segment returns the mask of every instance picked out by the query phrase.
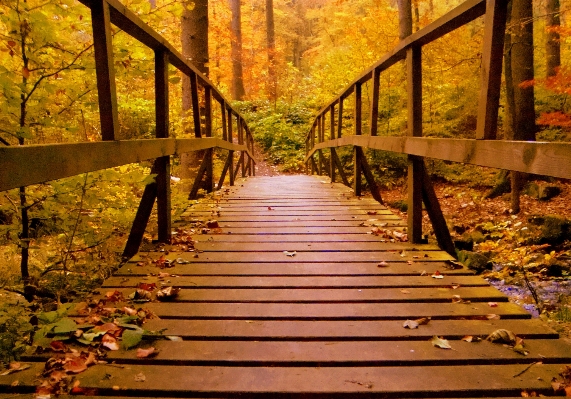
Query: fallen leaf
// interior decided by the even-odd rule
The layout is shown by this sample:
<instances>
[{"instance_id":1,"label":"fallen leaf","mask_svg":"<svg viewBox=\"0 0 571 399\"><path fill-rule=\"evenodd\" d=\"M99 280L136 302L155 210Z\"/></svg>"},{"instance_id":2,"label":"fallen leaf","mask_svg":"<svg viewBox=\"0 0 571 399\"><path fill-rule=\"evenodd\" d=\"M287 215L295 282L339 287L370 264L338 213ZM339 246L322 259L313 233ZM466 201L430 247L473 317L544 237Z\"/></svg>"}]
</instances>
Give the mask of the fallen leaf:
<instances>
[{"instance_id":1,"label":"fallen leaf","mask_svg":"<svg viewBox=\"0 0 571 399\"><path fill-rule=\"evenodd\" d=\"M269 210L273 210L273 208L271 207L266 208Z\"/></svg>"},{"instance_id":2,"label":"fallen leaf","mask_svg":"<svg viewBox=\"0 0 571 399\"><path fill-rule=\"evenodd\" d=\"M473 336L469 335L467 335L460 339L463 341L470 342L474 341L473 340Z\"/></svg>"},{"instance_id":3,"label":"fallen leaf","mask_svg":"<svg viewBox=\"0 0 571 399\"><path fill-rule=\"evenodd\" d=\"M187 264L191 262L180 257L176 259L176 263L179 264Z\"/></svg>"},{"instance_id":4,"label":"fallen leaf","mask_svg":"<svg viewBox=\"0 0 571 399\"><path fill-rule=\"evenodd\" d=\"M498 304L495 302L488 302L488 306L491 307L498 307Z\"/></svg>"},{"instance_id":5,"label":"fallen leaf","mask_svg":"<svg viewBox=\"0 0 571 399\"><path fill-rule=\"evenodd\" d=\"M436 336L434 336L431 340L432 345L443 349L452 349L452 348L449 343L449 341L440 337Z\"/></svg>"},{"instance_id":6,"label":"fallen leaf","mask_svg":"<svg viewBox=\"0 0 571 399\"><path fill-rule=\"evenodd\" d=\"M114 290L116 291L110 291L105 294L106 298L109 302L116 302L121 301L124 299L122 294L120 291Z\"/></svg>"},{"instance_id":7,"label":"fallen leaf","mask_svg":"<svg viewBox=\"0 0 571 399\"><path fill-rule=\"evenodd\" d=\"M414 320L420 325L424 325L428 324L431 320L431 318L429 317L424 317Z\"/></svg>"},{"instance_id":8,"label":"fallen leaf","mask_svg":"<svg viewBox=\"0 0 571 399\"><path fill-rule=\"evenodd\" d=\"M17 387L19 385L19 381L18 380L14 380L10 385L13 387Z\"/></svg>"},{"instance_id":9,"label":"fallen leaf","mask_svg":"<svg viewBox=\"0 0 571 399\"><path fill-rule=\"evenodd\" d=\"M497 329L489 335L486 339L487 340L494 343L500 343L512 345L517 343L517 336L512 332L506 329Z\"/></svg>"},{"instance_id":10,"label":"fallen leaf","mask_svg":"<svg viewBox=\"0 0 571 399\"><path fill-rule=\"evenodd\" d=\"M283 251L284 254L289 257L292 257L296 255L296 251L291 252L287 251Z\"/></svg>"},{"instance_id":11,"label":"fallen leaf","mask_svg":"<svg viewBox=\"0 0 571 399\"><path fill-rule=\"evenodd\" d=\"M133 316L137 314L137 310L134 309L129 307L123 307L122 309L125 314L131 316Z\"/></svg>"},{"instance_id":12,"label":"fallen leaf","mask_svg":"<svg viewBox=\"0 0 571 399\"><path fill-rule=\"evenodd\" d=\"M387 267L390 265L387 262L383 261L382 261L378 263L377 266L378 267Z\"/></svg>"},{"instance_id":13,"label":"fallen leaf","mask_svg":"<svg viewBox=\"0 0 571 399\"><path fill-rule=\"evenodd\" d=\"M410 294L410 291L405 289L401 289L400 292L404 294Z\"/></svg>"},{"instance_id":14,"label":"fallen leaf","mask_svg":"<svg viewBox=\"0 0 571 399\"><path fill-rule=\"evenodd\" d=\"M67 346L61 341L52 341L50 344L51 349L55 352L66 352L67 350Z\"/></svg>"},{"instance_id":15,"label":"fallen leaf","mask_svg":"<svg viewBox=\"0 0 571 399\"><path fill-rule=\"evenodd\" d=\"M149 283L139 282L137 286L137 289L139 289L151 292L157 288L157 285L154 283Z\"/></svg>"},{"instance_id":16,"label":"fallen leaf","mask_svg":"<svg viewBox=\"0 0 571 399\"><path fill-rule=\"evenodd\" d=\"M12 362L14 363L10 363L9 368L0 374L0 376L3 376L11 374L17 372L25 370L30 368L32 366L29 364L22 364L18 362Z\"/></svg>"},{"instance_id":17,"label":"fallen leaf","mask_svg":"<svg viewBox=\"0 0 571 399\"><path fill-rule=\"evenodd\" d=\"M146 378L146 376L141 372L136 375L135 376L135 381L138 382L145 382Z\"/></svg>"},{"instance_id":18,"label":"fallen leaf","mask_svg":"<svg viewBox=\"0 0 571 399\"><path fill-rule=\"evenodd\" d=\"M122 346L126 349L129 349L134 347L140 343L143 337L143 332L145 331L141 329L139 330L125 330L121 337L121 342ZM117 347L118 349L118 344Z\"/></svg>"},{"instance_id":19,"label":"fallen leaf","mask_svg":"<svg viewBox=\"0 0 571 399\"><path fill-rule=\"evenodd\" d=\"M407 256L407 254L405 250L403 250L400 254L401 257L403 257Z\"/></svg>"},{"instance_id":20,"label":"fallen leaf","mask_svg":"<svg viewBox=\"0 0 571 399\"><path fill-rule=\"evenodd\" d=\"M146 358L151 357L156 355L157 353L154 347L149 347L151 348L142 349L144 348L138 348L137 351L137 355L136 353L137 358Z\"/></svg>"},{"instance_id":21,"label":"fallen leaf","mask_svg":"<svg viewBox=\"0 0 571 399\"><path fill-rule=\"evenodd\" d=\"M218 221L214 220L210 220L212 221L207 221L206 224L207 227L212 229L213 228L218 228L220 227Z\"/></svg>"},{"instance_id":22,"label":"fallen leaf","mask_svg":"<svg viewBox=\"0 0 571 399\"><path fill-rule=\"evenodd\" d=\"M182 337L178 336L165 336L165 338L171 341L180 342L178 341L183 341Z\"/></svg>"},{"instance_id":23,"label":"fallen leaf","mask_svg":"<svg viewBox=\"0 0 571 399\"><path fill-rule=\"evenodd\" d=\"M445 277L438 271L437 271L432 275L430 276L433 278L438 279L442 279Z\"/></svg>"},{"instance_id":24,"label":"fallen leaf","mask_svg":"<svg viewBox=\"0 0 571 399\"><path fill-rule=\"evenodd\" d=\"M113 336L109 334L105 334L102 338L102 346L114 351L119 349L119 345L116 338Z\"/></svg>"},{"instance_id":25,"label":"fallen leaf","mask_svg":"<svg viewBox=\"0 0 571 399\"><path fill-rule=\"evenodd\" d=\"M403 327L405 328L414 329L418 328L419 324L419 323L413 320L407 320L403 323Z\"/></svg>"},{"instance_id":26,"label":"fallen leaf","mask_svg":"<svg viewBox=\"0 0 571 399\"><path fill-rule=\"evenodd\" d=\"M172 300L177 296L181 289L179 288L175 288L171 286L160 289L157 293L156 296L157 300L162 301L168 301Z\"/></svg>"},{"instance_id":27,"label":"fallen leaf","mask_svg":"<svg viewBox=\"0 0 571 399\"><path fill-rule=\"evenodd\" d=\"M367 215L377 215L377 211L369 211L368 210Z\"/></svg>"},{"instance_id":28,"label":"fallen leaf","mask_svg":"<svg viewBox=\"0 0 571 399\"><path fill-rule=\"evenodd\" d=\"M496 320L500 319L500 316L496 314L490 314L486 315L486 318L490 320Z\"/></svg>"},{"instance_id":29,"label":"fallen leaf","mask_svg":"<svg viewBox=\"0 0 571 399\"><path fill-rule=\"evenodd\" d=\"M87 370L87 366L82 358L76 358L75 359L71 359L67 361L66 362L63 366L63 369L67 372L73 374L77 374Z\"/></svg>"}]
</instances>

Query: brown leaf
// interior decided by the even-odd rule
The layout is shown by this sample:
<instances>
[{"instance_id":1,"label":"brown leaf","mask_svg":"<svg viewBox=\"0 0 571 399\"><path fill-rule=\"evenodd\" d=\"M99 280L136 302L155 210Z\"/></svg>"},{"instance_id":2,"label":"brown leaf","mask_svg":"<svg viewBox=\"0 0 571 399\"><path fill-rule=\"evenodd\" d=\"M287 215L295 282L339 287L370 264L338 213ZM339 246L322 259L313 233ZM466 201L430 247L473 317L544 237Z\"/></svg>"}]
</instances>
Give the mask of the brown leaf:
<instances>
[{"instance_id":1,"label":"brown leaf","mask_svg":"<svg viewBox=\"0 0 571 399\"><path fill-rule=\"evenodd\" d=\"M377 266L378 267L388 267L389 265L386 261L382 261L378 263Z\"/></svg>"},{"instance_id":2,"label":"brown leaf","mask_svg":"<svg viewBox=\"0 0 571 399\"><path fill-rule=\"evenodd\" d=\"M137 314L137 310L134 309L129 307L123 307L122 309L125 314L129 316L133 316Z\"/></svg>"},{"instance_id":3,"label":"brown leaf","mask_svg":"<svg viewBox=\"0 0 571 399\"><path fill-rule=\"evenodd\" d=\"M431 320L431 317L425 317L414 320L420 325L424 325L428 324Z\"/></svg>"},{"instance_id":4,"label":"brown leaf","mask_svg":"<svg viewBox=\"0 0 571 399\"><path fill-rule=\"evenodd\" d=\"M104 333L119 331L117 330L121 330L121 328L115 324L113 323L107 323L93 327L92 331L99 332L106 332Z\"/></svg>"},{"instance_id":5,"label":"brown leaf","mask_svg":"<svg viewBox=\"0 0 571 399\"><path fill-rule=\"evenodd\" d=\"M87 366L83 360L84 359L78 358L74 358L76 359L71 359L66 362L63 367L66 372L73 374L77 374L87 370Z\"/></svg>"},{"instance_id":6,"label":"brown leaf","mask_svg":"<svg viewBox=\"0 0 571 399\"><path fill-rule=\"evenodd\" d=\"M123 301L124 299L122 293L116 290L114 291L110 291L105 294L106 298L109 302L114 302Z\"/></svg>"},{"instance_id":7,"label":"brown leaf","mask_svg":"<svg viewBox=\"0 0 571 399\"><path fill-rule=\"evenodd\" d=\"M470 342L474 341L473 340L473 336L469 335L467 335L460 339L463 341Z\"/></svg>"},{"instance_id":8,"label":"brown leaf","mask_svg":"<svg viewBox=\"0 0 571 399\"><path fill-rule=\"evenodd\" d=\"M506 329L497 329L489 335L486 339L487 340L494 343L500 343L512 345L517 343L517 336L512 332Z\"/></svg>"},{"instance_id":9,"label":"brown leaf","mask_svg":"<svg viewBox=\"0 0 571 399\"><path fill-rule=\"evenodd\" d=\"M405 289L401 289L400 292L404 294L410 294L410 291Z\"/></svg>"},{"instance_id":10,"label":"brown leaf","mask_svg":"<svg viewBox=\"0 0 571 399\"><path fill-rule=\"evenodd\" d=\"M438 347L442 349L452 349L452 348L449 343L449 341L440 337L436 336L434 336L431 340L432 345L436 347Z\"/></svg>"},{"instance_id":11,"label":"brown leaf","mask_svg":"<svg viewBox=\"0 0 571 399\"><path fill-rule=\"evenodd\" d=\"M206 224L207 227L212 229L213 228L218 228L220 227L218 221L214 220L210 220L212 221L207 221Z\"/></svg>"},{"instance_id":12,"label":"brown leaf","mask_svg":"<svg viewBox=\"0 0 571 399\"><path fill-rule=\"evenodd\" d=\"M137 289L139 289L151 292L152 291L156 289L157 287L156 283L149 283L139 282L137 286Z\"/></svg>"},{"instance_id":13,"label":"brown leaf","mask_svg":"<svg viewBox=\"0 0 571 399\"><path fill-rule=\"evenodd\" d=\"M23 69L22 67L22 76L27 79L28 77L29 79L30 73L30 72L28 68L24 67Z\"/></svg>"},{"instance_id":14,"label":"brown leaf","mask_svg":"<svg viewBox=\"0 0 571 399\"><path fill-rule=\"evenodd\" d=\"M18 362L11 362L8 369L1 373L0 372L0 376L3 376L11 374L17 372L25 370L30 368L32 366L29 364L22 364Z\"/></svg>"},{"instance_id":15,"label":"brown leaf","mask_svg":"<svg viewBox=\"0 0 571 399\"><path fill-rule=\"evenodd\" d=\"M141 372L136 375L135 376L135 381L138 382L145 382L146 380L146 376Z\"/></svg>"},{"instance_id":16,"label":"brown leaf","mask_svg":"<svg viewBox=\"0 0 571 399\"><path fill-rule=\"evenodd\" d=\"M418 328L419 324L417 321L411 320L407 320L403 323L403 327L405 328L414 329Z\"/></svg>"},{"instance_id":17,"label":"brown leaf","mask_svg":"<svg viewBox=\"0 0 571 399\"><path fill-rule=\"evenodd\" d=\"M143 358L154 357L158 353L154 347L150 347L145 349L141 348L138 348L136 354L137 358Z\"/></svg>"},{"instance_id":18,"label":"brown leaf","mask_svg":"<svg viewBox=\"0 0 571 399\"><path fill-rule=\"evenodd\" d=\"M368 210L367 215L377 215L378 212L376 211L369 211Z\"/></svg>"},{"instance_id":19,"label":"brown leaf","mask_svg":"<svg viewBox=\"0 0 571 399\"><path fill-rule=\"evenodd\" d=\"M116 338L113 336L109 334L105 334L102 338L102 345L107 348L111 350L119 350L119 344Z\"/></svg>"},{"instance_id":20,"label":"brown leaf","mask_svg":"<svg viewBox=\"0 0 571 399\"><path fill-rule=\"evenodd\" d=\"M67 346L61 341L52 341L50 344L51 349L55 352L66 352L67 350Z\"/></svg>"},{"instance_id":21,"label":"brown leaf","mask_svg":"<svg viewBox=\"0 0 571 399\"><path fill-rule=\"evenodd\" d=\"M157 293L156 296L157 300L162 301L169 301L174 299L178 294L180 290L180 288L175 288L171 286L160 289Z\"/></svg>"}]
</instances>

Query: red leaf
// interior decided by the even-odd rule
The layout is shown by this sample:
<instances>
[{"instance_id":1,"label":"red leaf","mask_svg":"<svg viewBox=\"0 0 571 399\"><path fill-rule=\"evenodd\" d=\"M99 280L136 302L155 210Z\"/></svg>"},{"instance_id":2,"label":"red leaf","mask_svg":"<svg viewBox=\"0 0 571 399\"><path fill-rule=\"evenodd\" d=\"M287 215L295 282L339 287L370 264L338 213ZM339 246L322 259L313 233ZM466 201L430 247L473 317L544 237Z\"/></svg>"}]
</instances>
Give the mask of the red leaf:
<instances>
[{"instance_id":1,"label":"red leaf","mask_svg":"<svg viewBox=\"0 0 571 399\"><path fill-rule=\"evenodd\" d=\"M157 353L154 347L151 347L146 349L140 348L137 349L137 355L136 353L137 358L146 358L151 357L156 355Z\"/></svg>"},{"instance_id":2,"label":"red leaf","mask_svg":"<svg viewBox=\"0 0 571 399\"><path fill-rule=\"evenodd\" d=\"M76 359L71 359L65 363L63 367L68 373L77 374L87 370L87 367L83 359L79 358L74 358Z\"/></svg>"},{"instance_id":3,"label":"red leaf","mask_svg":"<svg viewBox=\"0 0 571 399\"><path fill-rule=\"evenodd\" d=\"M50 344L51 349L55 352L66 352L67 350L67 348L65 344L61 341L52 341Z\"/></svg>"},{"instance_id":4,"label":"red leaf","mask_svg":"<svg viewBox=\"0 0 571 399\"><path fill-rule=\"evenodd\" d=\"M140 282L137 286L138 289L141 289L147 291L152 291L156 289L157 287L155 283L146 283Z\"/></svg>"},{"instance_id":5,"label":"red leaf","mask_svg":"<svg viewBox=\"0 0 571 399\"><path fill-rule=\"evenodd\" d=\"M102 345L107 348L111 350L119 350L119 343L118 343L116 338L113 336L109 334L105 334L102 338Z\"/></svg>"}]
</instances>

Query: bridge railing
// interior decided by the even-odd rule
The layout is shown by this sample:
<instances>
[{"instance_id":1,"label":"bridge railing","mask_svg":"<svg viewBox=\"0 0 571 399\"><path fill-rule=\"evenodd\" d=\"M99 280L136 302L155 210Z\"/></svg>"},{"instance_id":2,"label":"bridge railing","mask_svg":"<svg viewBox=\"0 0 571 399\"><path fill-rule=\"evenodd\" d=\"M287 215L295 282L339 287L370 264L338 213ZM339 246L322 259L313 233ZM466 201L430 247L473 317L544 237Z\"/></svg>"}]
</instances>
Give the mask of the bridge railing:
<instances>
[{"instance_id":1,"label":"bridge railing","mask_svg":"<svg viewBox=\"0 0 571 399\"><path fill-rule=\"evenodd\" d=\"M361 173L365 176L374 198L383 202L364 154L363 148L395 152L408 155L408 238L413 243L422 243L422 207L423 201L432 223L439 246L451 254L455 252L452 240L424 163L425 157L515 171L571 179L571 143L524 142L496 140L507 4L507 0L468 0L439 19L401 41L395 49L386 55L349 85L333 100L319 111L306 137L306 163L309 173L321 173L325 166L323 150L330 148L330 155L327 173L335 182L337 169L345 184L349 183L335 149L342 146L354 146L353 188L356 195L361 195ZM433 41L481 16L484 16L484 31L476 135L476 139L422 138L422 77L421 50L423 46ZM407 89L408 133L406 137L378 137L377 132L380 82L380 73L402 60L406 60ZM371 135L362 135L362 85L372 79L372 93L369 125ZM354 92L353 135L342 137L343 103ZM325 140L326 123L330 124L330 138Z\"/></svg>"},{"instance_id":2,"label":"bridge railing","mask_svg":"<svg viewBox=\"0 0 571 399\"><path fill-rule=\"evenodd\" d=\"M233 186L235 175L241 170L242 176L255 174L255 165L253 137L244 118L231 106L229 102L197 68L189 62L169 43L117 0L79 0L91 10L102 141L64 144L31 145L0 147L0 191L7 190L121 165L153 159L152 173L157 175L155 183L147 185L142 197L124 253L128 257L137 253L154 204L156 200L158 215L158 241L171 242L170 156L196 151L204 150L204 156L189 197L194 198L201 186L209 192L214 191L213 172L213 150L217 148L228 150L228 155L217 188L221 187L227 173ZM117 140L119 125L112 43L111 23L155 51L155 103L156 139ZM195 139L177 139L169 137L169 106L168 69L169 63L190 78L193 122ZM212 114L213 100L219 103L221 114L222 138L212 137ZM200 107L199 93L202 89L204 98L203 108ZM237 150L241 153L235 166L234 155ZM233 136L233 126L236 127L237 141Z\"/></svg>"}]
</instances>

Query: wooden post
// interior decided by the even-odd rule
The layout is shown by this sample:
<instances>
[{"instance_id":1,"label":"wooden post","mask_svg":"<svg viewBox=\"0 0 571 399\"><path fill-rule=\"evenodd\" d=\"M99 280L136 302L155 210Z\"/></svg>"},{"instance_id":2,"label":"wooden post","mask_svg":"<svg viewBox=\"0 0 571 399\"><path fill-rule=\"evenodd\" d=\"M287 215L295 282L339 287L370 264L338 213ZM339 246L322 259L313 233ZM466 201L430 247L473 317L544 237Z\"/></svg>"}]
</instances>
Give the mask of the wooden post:
<instances>
[{"instance_id":1,"label":"wooden post","mask_svg":"<svg viewBox=\"0 0 571 399\"><path fill-rule=\"evenodd\" d=\"M354 135L362 135L362 87L361 83L356 83L354 93L355 97L354 112ZM361 154L356 145L353 149L354 160L353 183L353 189L356 196L362 196L361 167Z\"/></svg>"},{"instance_id":2,"label":"wooden post","mask_svg":"<svg viewBox=\"0 0 571 399\"><path fill-rule=\"evenodd\" d=\"M254 143L254 139L249 129L248 129L251 139L251 152L253 157L255 157L255 150ZM256 175L255 170L255 165L254 158L252 158L251 161L251 170L252 176L254 176Z\"/></svg>"},{"instance_id":3,"label":"wooden post","mask_svg":"<svg viewBox=\"0 0 571 399\"><path fill-rule=\"evenodd\" d=\"M343 108L343 98L341 97L339 98L338 117L337 136L337 138L341 138L342 136L342 128Z\"/></svg>"},{"instance_id":4,"label":"wooden post","mask_svg":"<svg viewBox=\"0 0 571 399\"><path fill-rule=\"evenodd\" d=\"M229 172L230 186L234 186L235 181L235 177L233 164L234 160L234 151L230 149L228 156L230 165L229 166ZM228 120L227 126L228 124L228 142L233 143L232 128L233 128L232 115L232 110L228 108L227 112Z\"/></svg>"},{"instance_id":5,"label":"wooden post","mask_svg":"<svg viewBox=\"0 0 571 399\"><path fill-rule=\"evenodd\" d=\"M376 136L378 131L378 113L380 85L380 69L374 69L372 75L373 75L372 84L372 90L373 90L371 103L370 118L370 136Z\"/></svg>"},{"instance_id":6,"label":"wooden post","mask_svg":"<svg viewBox=\"0 0 571 399\"><path fill-rule=\"evenodd\" d=\"M312 126L311 130L310 145L308 146L308 150L310 150L314 148L315 146L315 138L316 130L316 126L315 122ZM315 162L311 162L311 175L315 174L316 172L315 166Z\"/></svg>"},{"instance_id":7,"label":"wooden post","mask_svg":"<svg viewBox=\"0 0 571 399\"><path fill-rule=\"evenodd\" d=\"M222 132L222 138L224 141L228 141L227 128L226 109L226 105L224 101L220 101L221 109Z\"/></svg>"},{"instance_id":8,"label":"wooden post","mask_svg":"<svg viewBox=\"0 0 571 399\"><path fill-rule=\"evenodd\" d=\"M197 76L194 72L189 75L191 86L191 100L193 112L193 117L195 136L197 139L202 137L201 129L200 110L198 92L198 83Z\"/></svg>"},{"instance_id":9,"label":"wooden post","mask_svg":"<svg viewBox=\"0 0 571 399\"><path fill-rule=\"evenodd\" d=\"M507 1L499 0L487 0L486 5L486 13L484 19L484 37L479 99L477 120L476 139L495 139L496 137L499 102L501 87L501 81L503 54L507 8Z\"/></svg>"},{"instance_id":10,"label":"wooden post","mask_svg":"<svg viewBox=\"0 0 571 399\"><path fill-rule=\"evenodd\" d=\"M319 144L323 141L322 138L323 137L322 132L323 125L322 124L322 116L317 117L317 139ZM319 176L321 176L323 172L322 168L323 162L323 154L321 150L318 150L318 166L317 164L318 169L317 172Z\"/></svg>"},{"instance_id":11,"label":"wooden post","mask_svg":"<svg viewBox=\"0 0 571 399\"><path fill-rule=\"evenodd\" d=\"M113 60L112 36L111 34L109 5L106 0L96 0L91 3L91 12L97 83L102 140L106 141L118 139L118 118L117 101Z\"/></svg>"},{"instance_id":12,"label":"wooden post","mask_svg":"<svg viewBox=\"0 0 571 399\"><path fill-rule=\"evenodd\" d=\"M422 136L422 89L421 46L413 46L407 50L407 56L406 61L407 65L408 117L408 136L418 137ZM423 182L422 169L422 157L408 155L408 234L409 242L414 243L418 243L422 242L422 186Z\"/></svg>"},{"instance_id":13,"label":"wooden post","mask_svg":"<svg viewBox=\"0 0 571 399\"><path fill-rule=\"evenodd\" d=\"M329 167L331 182L332 183L336 182L335 157L335 149L332 147L330 150L330 163ZM329 111L330 113L330 138L331 140L335 139L335 106L336 105L332 104Z\"/></svg>"},{"instance_id":14,"label":"wooden post","mask_svg":"<svg viewBox=\"0 0 571 399\"><path fill-rule=\"evenodd\" d=\"M238 117L238 143L240 144L244 144L244 136L243 121L241 117ZM246 177L245 170L245 155L244 151L241 151L240 161L241 169L241 174L242 178Z\"/></svg>"},{"instance_id":15,"label":"wooden post","mask_svg":"<svg viewBox=\"0 0 571 399\"><path fill-rule=\"evenodd\" d=\"M209 86L204 86L205 108L205 119L204 132L206 137L212 137L212 88ZM213 149L211 148L206 150L205 156L206 164L205 179L206 191L209 193L213 191Z\"/></svg>"},{"instance_id":16,"label":"wooden post","mask_svg":"<svg viewBox=\"0 0 571 399\"><path fill-rule=\"evenodd\" d=\"M166 156L155 159L157 191L158 242L170 243L171 239L171 199L170 176L170 156ZM169 138L169 102L168 79L168 69L169 61L167 51L155 51L155 82L156 126L156 138Z\"/></svg>"}]
</instances>

